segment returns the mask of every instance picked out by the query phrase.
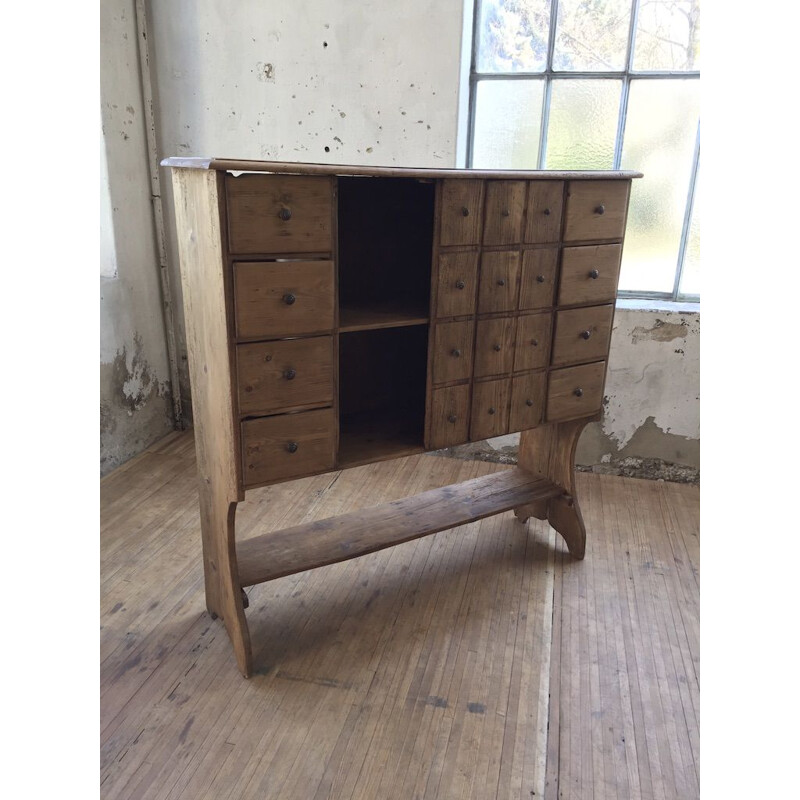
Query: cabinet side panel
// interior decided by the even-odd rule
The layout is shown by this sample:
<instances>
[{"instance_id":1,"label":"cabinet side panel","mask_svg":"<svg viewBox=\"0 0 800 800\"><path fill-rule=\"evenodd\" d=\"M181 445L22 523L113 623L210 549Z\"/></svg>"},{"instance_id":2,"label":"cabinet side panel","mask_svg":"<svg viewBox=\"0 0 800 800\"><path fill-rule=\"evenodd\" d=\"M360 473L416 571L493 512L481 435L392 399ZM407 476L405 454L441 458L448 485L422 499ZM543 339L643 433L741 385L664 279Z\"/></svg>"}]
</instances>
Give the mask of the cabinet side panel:
<instances>
[{"instance_id":1,"label":"cabinet side panel","mask_svg":"<svg viewBox=\"0 0 800 800\"><path fill-rule=\"evenodd\" d=\"M173 180L177 229L186 326L188 357L194 414L195 434L199 476L230 502L243 499L234 413L232 402L231 346L228 323L219 195L218 172L203 170L173 169Z\"/></svg>"}]
</instances>

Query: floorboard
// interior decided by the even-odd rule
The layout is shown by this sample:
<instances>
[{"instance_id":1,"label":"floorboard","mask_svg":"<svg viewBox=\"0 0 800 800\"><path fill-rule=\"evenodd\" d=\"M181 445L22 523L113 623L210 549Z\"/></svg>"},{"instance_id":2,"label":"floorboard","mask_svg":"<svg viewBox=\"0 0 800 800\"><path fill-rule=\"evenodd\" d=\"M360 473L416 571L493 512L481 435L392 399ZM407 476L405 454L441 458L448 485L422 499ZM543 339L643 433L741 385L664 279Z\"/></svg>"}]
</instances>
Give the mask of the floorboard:
<instances>
[{"instance_id":1,"label":"floorboard","mask_svg":"<svg viewBox=\"0 0 800 800\"><path fill-rule=\"evenodd\" d=\"M247 589L256 674L249 682L239 676L223 626L205 613L192 432L172 433L101 482L101 796L106 800L290 798L478 798L610 798L696 798L699 784L699 550L697 487L581 473L576 477L588 534L586 560L576 563L547 524L534 519L522 526L509 512L348 561L270 581ZM417 455L250 491L237 511L237 537L245 539L496 472L501 465Z\"/></svg>"}]
</instances>

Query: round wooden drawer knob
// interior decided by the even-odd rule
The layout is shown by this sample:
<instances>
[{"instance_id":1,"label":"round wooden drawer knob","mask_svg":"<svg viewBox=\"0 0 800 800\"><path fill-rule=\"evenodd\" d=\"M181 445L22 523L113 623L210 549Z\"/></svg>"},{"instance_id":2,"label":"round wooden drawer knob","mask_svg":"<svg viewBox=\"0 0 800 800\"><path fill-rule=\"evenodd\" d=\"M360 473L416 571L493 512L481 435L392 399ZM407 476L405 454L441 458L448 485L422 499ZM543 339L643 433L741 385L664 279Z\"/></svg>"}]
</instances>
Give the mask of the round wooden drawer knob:
<instances>
[{"instance_id":1,"label":"round wooden drawer knob","mask_svg":"<svg viewBox=\"0 0 800 800\"><path fill-rule=\"evenodd\" d=\"M290 368L284 371L283 376L286 380L293 380L296 376L296 372L294 368Z\"/></svg>"},{"instance_id":2,"label":"round wooden drawer knob","mask_svg":"<svg viewBox=\"0 0 800 800\"><path fill-rule=\"evenodd\" d=\"M551 214L551 210L550 208L546 208L542 211L545 216L549 216Z\"/></svg>"},{"instance_id":3,"label":"round wooden drawer knob","mask_svg":"<svg viewBox=\"0 0 800 800\"><path fill-rule=\"evenodd\" d=\"M497 285L501 287L505 286L507 284L506 283L505 279L501 279L503 278L497 280Z\"/></svg>"},{"instance_id":4,"label":"round wooden drawer knob","mask_svg":"<svg viewBox=\"0 0 800 800\"><path fill-rule=\"evenodd\" d=\"M598 205L594 210L597 215L602 215L606 212L605 211L604 205Z\"/></svg>"},{"instance_id":5,"label":"round wooden drawer knob","mask_svg":"<svg viewBox=\"0 0 800 800\"><path fill-rule=\"evenodd\" d=\"M460 357L461 356L461 352L459 349L455 348L451 351L451 355L456 358Z\"/></svg>"},{"instance_id":6,"label":"round wooden drawer knob","mask_svg":"<svg viewBox=\"0 0 800 800\"><path fill-rule=\"evenodd\" d=\"M531 341L531 345L535 347L538 346L538 340L536 339L532 339Z\"/></svg>"},{"instance_id":7,"label":"round wooden drawer knob","mask_svg":"<svg viewBox=\"0 0 800 800\"><path fill-rule=\"evenodd\" d=\"M591 331L587 330L584 330L580 335L584 340L588 340L591 336Z\"/></svg>"},{"instance_id":8,"label":"round wooden drawer knob","mask_svg":"<svg viewBox=\"0 0 800 800\"><path fill-rule=\"evenodd\" d=\"M494 415L496 413L496 409L494 407L490 407L488 410L488 412L490 415Z\"/></svg>"},{"instance_id":9,"label":"round wooden drawer knob","mask_svg":"<svg viewBox=\"0 0 800 800\"><path fill-rule=\"evenodd\" d=\"M589 273L589 277L592 279L597 279L599 276L599 271L596 269L592 269Z\"/></svg>"},{"instance_id":10,"label":"round wooden drawer knob","mask_svg":"<svg viewBox=\"0 0 800 800\"><path fill-rule=\"evenodd\" d=\"M500 352L502 348L500 344L495 344L493 347L494 351L499 352Z\"/></svg>"},{"instance_id":11,"label":"round wooden drawer knob","mask_svg":"<svg viewBox=\"0 0 800 800\"><path fill-rule=\"evenodd\" d=\"M283 302L287 305L291 305L295 303L297 298L293 293L288 293L283 296Z\"/></svg>"},{"instance_id":12,"label":"round wooden drawer knob","mask_svg":"<svg viewBox=\"0 0 800 800\"><path fill-rule=\"evenodd\" d=\"M295 453L298 449L298 444L295 442L291 442L287 443L286 448L287 452L291 454Z\"/></svg>"},{"instance_id":13,"label":"round wooden drawer knob","mask_svg":"<svg viewBox=\"0 0 800 800\"><path fill-rule=\"evenodd\" d=\"M457 418L455 414L450 414L447 419L449 423L454 424L457 420Z\"/></svg>"},{"instance_id":14,"label":"round wooden drawer knob","mask_svg":"<svg viewBox=\"0 0 800 800\"><path fill-rule=\"evenodd\" d=\"M462 207L461 209L461 213L463 217L468 217L470 212L468 208L466 207Z\"/></svg>"},{"instance_id":15,"label":"round wooden drawer knob","mask_svg":"<svg viewBox=\"0 0 800 800\"><path fill-rule=\"evenodd\" d=\"M573 394L577 397L582 397L584 392L582 388L579 387L574 390Z\"/></svg>"},{"instance_id":16,"label":"round wooden drawer knob","mask_svg":"<svg viewBox=\"0 0 800 800\"><path fill-rule=\"evenodd\" d=\"M533 401L531 399L527 399L526 402L526 406L531 407L534 405Z\"/></svg>"},{"instance_id":17,"label":"round wooden drawer knob","mask_svg":"<svg viewBox=\"0 0 800 800\"><path fill-rule=\"evenodd\" d=\"M510 214L509 210L507 209L505 209L501 212L503 217L508 217Z\"/></svg>"},{"instance_id":18,"label":"round wooden drawer knob","mask_svg":"<svg viewBox=\"0 0 800 800\"><path fill-rule=\"evenodd\" d=\"M463 290L465 287L465 282L462 280L457 280L455 284L455 287L460 290Z\"/></svg>"},{"instance_id":19,"label":"round wooden drawer knob","mask_svg":"<svg viewBox=\"0 0 800 800\"><path fill-rule=\"evenodd\" d=\"M542 275L538 275L535 280L539 283L544 283L545 279L546 278Z\"/></svg>"},{"instance_id":20,"label":"round wooden drawer knob","mask_svg":"<svg viewBox=\"0 0 800 800\"><path fill-rule=\"evenodd\" d=\"M288 221L292 218L292 213L290 209L286 207L280 209L278 214L279 218L283 221Z\"/></svg>"}]
</instances>

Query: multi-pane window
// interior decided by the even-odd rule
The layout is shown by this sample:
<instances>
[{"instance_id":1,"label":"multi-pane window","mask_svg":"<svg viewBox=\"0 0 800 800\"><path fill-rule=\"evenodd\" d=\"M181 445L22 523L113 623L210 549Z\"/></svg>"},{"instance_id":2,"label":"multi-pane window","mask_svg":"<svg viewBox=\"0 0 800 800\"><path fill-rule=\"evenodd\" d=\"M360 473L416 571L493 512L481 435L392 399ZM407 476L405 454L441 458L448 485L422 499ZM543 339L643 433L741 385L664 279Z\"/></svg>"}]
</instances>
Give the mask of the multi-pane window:
<instances>
[{"instance_id":1,"label":"multi-pane window","mask_svg":"<svg viewBox=\"0 0 800 800\"><path fill-rule=\"evenodd\" d=\"M699 207L698 198L699 122L699 0L475 0L470 88L470 105L467 167L507 169L636 169L646 176L633 184L620 283L620 295L691 300L699 300Z\"/></svg>"}]
</instances>

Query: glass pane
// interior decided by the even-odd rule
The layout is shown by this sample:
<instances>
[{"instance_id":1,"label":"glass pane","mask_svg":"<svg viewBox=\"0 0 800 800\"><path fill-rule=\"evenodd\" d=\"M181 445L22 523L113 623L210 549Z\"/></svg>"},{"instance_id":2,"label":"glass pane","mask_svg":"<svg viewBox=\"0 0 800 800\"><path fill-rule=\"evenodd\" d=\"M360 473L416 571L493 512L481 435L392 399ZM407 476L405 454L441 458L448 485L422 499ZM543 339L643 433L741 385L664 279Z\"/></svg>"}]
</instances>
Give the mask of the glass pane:
<instances>
[{"instance_id":1,"label":"glass pane","mask_svg":"<svg viewBox=\"0 0 800 800\"><path fill-rule=\"evenodd\" d=\"M680 294L689 295L700 295L700 230L699 171L695 184L694 198L692 210L692 217L689 230L683 268L679 290Z\"/></svg>"},{"instance_id":2,"label":"glass pane","mask_svg":"<svg viewBox=\"0 0 800 800\"><path fill-rule=\"evenodd\" d=\"M652 80L640 79L631 82L621 165L623 169L635 169L644 173L644 178L633 181L620 281L620 288L625 290L669 292L673 290L699 117L699 80Z\"/></svg>"},{"instance_id":3,"label":"glass pane","mask_svg":"<svg viewBox=\"0 0 800 800\"><path fill-rule=\"evenodd\" d=\"M621 85L619 80L599 79L595 80L556 80L552 81L546 160L546 168L551 169L612 169L618 120Z\"/></svg>"},{"instance_id":4,"label":"glass pane","mask_svg":"<svg viewBox=\"0 0 800 800\"><path fill-rule=\"evenodd\" d=\"M478 72L541 72L546 66L550 19L550 0L481 0L479 10L478 47L477 68Z\"/></svg>"},{"instance_id":5,"label":"glass pane","mask_svg":"<svg viewBox=\"0 0 800 800\"><path fill-rule=\"evenodd\" d=\"M484 80L477 83L473 153L473 166L477 168L522 169L537 169L543 90L542 80Z\"/></svg>"},{"instance_id":6,"label":"glass pane","mask_svg":"<svg viewBox=\"0 0 800 800\"><path fill-rule=\"evenodd\" d=\"M700 70L700 4L699 0L640 0L634 49L633 69L638 70Z\"/></svg>"},{"instance_id":7,"label":"glass pane","mask_svg":"<svg viewBox=\"0 0 800 800\"><path fill-rule=\"evenodd\" d=\"M558 71L619 71L625 68L630 24L631 0L559 0L553 68Z\"/></svg>"}]
</instances>

